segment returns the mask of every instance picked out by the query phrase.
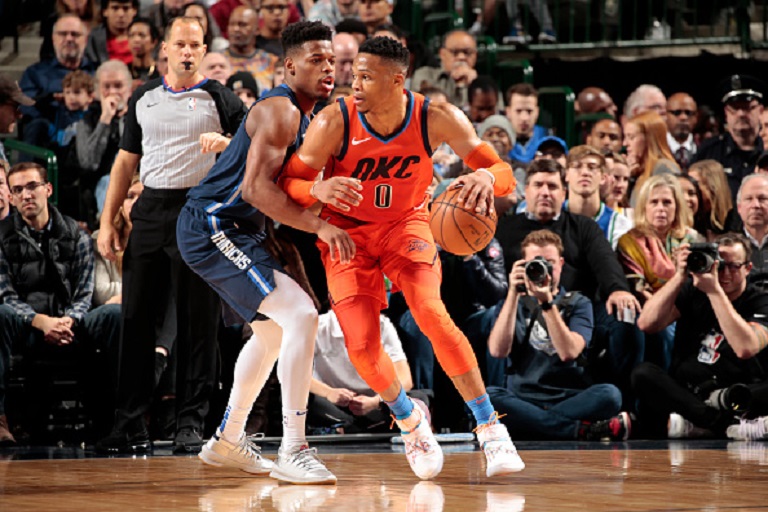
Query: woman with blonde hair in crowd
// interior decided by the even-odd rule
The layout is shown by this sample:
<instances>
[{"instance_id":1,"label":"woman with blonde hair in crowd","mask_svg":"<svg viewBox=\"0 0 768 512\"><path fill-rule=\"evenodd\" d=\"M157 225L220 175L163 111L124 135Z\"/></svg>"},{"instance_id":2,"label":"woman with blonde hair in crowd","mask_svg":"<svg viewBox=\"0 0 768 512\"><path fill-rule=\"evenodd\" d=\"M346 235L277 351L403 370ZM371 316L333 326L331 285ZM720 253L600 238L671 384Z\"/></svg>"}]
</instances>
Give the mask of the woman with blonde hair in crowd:
<instances>
[{"instance_id":1,"label":"woman with blonde hair in crowd","mask_svg":"<svg viewBox=\"0 0 768 512\"><path fill-rule=\"evenodd\" d=\"M674 253L681 244L700 241L702 237L692 228L693 218L677 178L669 174L661 174L648 178L639 191L634 216L635 227L619 239L618 246L619 259L624 269L633 292L643 304L668 281L675 273ZM674 328L668 329L655 336L646 336L646 359L667 369L671 360L671 346L674 334Z\"/></svg>"},{"instance_id":2,"label":"woman with blonde hair in crowd","mask_svg":"<svg viewBox=\"0 0 768 512\"><path fill-rule=\"evenodd\" d=\"M635 206L638 193L645 181L653 175L656 167L660 160L675 161L667 142L667 127L663 118L654 111L648 111L631 118L624 127L624 144L627 150L627 159L630 169L631 175L635 180L634 186L630 191L630 205ZM677 167L676 174L681 173Z\"/></svg>"},{"instance_id":3,"label":"woman with blonde hair in crowd","mask_svg":"<svg viewBox=\"0 0 768 512\"><path fill-rule=\"evenodd\" d=\"M694 226L696 230L709 240L728 231L733 222L735 213L730 188L722 165L717 161L709 159L698 161L690 166L688 174L698 182L702 197L702 201L699 206L700 213Z\"/></svg>"}]
</instances>

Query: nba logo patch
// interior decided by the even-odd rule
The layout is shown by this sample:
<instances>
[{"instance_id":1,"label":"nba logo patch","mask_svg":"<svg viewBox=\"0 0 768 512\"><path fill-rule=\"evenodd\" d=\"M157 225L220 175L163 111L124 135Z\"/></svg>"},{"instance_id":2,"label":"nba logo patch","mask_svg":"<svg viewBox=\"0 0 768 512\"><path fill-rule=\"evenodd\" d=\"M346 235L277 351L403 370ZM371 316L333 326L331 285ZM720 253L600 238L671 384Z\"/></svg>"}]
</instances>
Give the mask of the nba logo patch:
<instances>
[{"instance_id":1,"label":"nba logo patch","mask_svg":"<svg viewBox=\"0 0 768 512\"><path fill-rule=\"evenodd\" d=\"M407 252L423 252L429 248L429 244L422 240L414 239L416 240L412 240L408 243Z\"/></svg>"},{"instance_id":2,"label":"nba logo patch","mask_svg":"<svg viewBox=\"0 0 768 512\"><path fill-rule=\"evenodd\" d=\"M188 111L194 111L196 107L196 98L189 98L187 108Z\"/></svg>"}]
</instances>

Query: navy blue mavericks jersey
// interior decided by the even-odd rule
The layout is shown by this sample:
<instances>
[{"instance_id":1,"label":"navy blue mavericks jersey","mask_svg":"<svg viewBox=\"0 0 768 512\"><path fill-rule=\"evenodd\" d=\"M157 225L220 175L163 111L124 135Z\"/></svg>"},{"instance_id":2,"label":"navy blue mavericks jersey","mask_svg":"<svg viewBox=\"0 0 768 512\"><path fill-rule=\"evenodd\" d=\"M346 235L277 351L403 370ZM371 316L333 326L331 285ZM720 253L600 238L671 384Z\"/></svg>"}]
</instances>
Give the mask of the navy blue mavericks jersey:
<instances>
[{"instance_id":1,"label":"navy blue mavericks jersey","mask_svg":"<svg viewBox=\"0 0 768 512\"><path fill-rule=\"evenodd\" d=\"M246 162L251 140L245 128L247 115L243 120L231 142L202 181L190 190L187 197L199 207L204 208L211 220L217 219L234 221L241 228L258 231L264 231L264 214L243 199L242 191ZM272 89L254 103L253 108L260 102L275 97L287 97L300 110L299 103L294 92L285 83ZM302 113L300 126L293 144L287 148L282 167L286 164L302 143L305 132L311 119ZM256 129L270 129L270 126L260 126ZM280 174L278 171L274 177L275 181Z\"/></svg>"}]
</instances>

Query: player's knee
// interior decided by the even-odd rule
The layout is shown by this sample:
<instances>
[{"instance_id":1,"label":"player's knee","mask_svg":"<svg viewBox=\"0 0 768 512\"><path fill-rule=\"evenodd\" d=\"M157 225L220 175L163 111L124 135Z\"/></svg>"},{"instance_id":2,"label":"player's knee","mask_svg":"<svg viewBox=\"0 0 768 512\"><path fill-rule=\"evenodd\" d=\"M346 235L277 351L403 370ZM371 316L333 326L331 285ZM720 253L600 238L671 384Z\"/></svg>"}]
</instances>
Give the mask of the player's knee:
<instances>
[{"instance_id":1,"label":"player's knee","mask_svg":"<svg viewBox=\"0 0 768 512\"><path fill-rule=\"evenodd\" d=\"M439 329L445 327L450 321L450 317L447 312L446 308L441 299L437 298L429 298L421 301L411 307L412 313L417 323L424 333L430 336L427 331L431 331L436 328Z\"/></svg>"},{"instance_id":2,"label":"player's knee","mask_svg":"<svg viewBox=\"0 0 768 512\"><path fill-rule=\"evenodd\" d=\"M364 376L375 374L377 366L377 359L373 353L366 347L357 347L357 348L348 346L348 354L351 361L361 376L366 377Z\"/></svg>"}]
</instances>

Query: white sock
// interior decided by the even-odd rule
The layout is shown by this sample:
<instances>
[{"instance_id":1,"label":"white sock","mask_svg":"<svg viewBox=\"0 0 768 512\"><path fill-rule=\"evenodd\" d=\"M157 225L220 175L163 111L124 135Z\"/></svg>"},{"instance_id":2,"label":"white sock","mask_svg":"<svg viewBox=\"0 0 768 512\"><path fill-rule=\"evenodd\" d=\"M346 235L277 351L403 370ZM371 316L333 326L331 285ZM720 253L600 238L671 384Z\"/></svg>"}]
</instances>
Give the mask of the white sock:
<instances>
[{"instance_id":1,"label":"white sock","mask_svg":"<svg viewBox=\"0 0 768 512\"><path fill-rule=\"evenodd\" d=\"M284 420L283 447L292 448L307 444L305 434L305 421L314 355L314 347L317 330L317 311L312 301L296 282L284 274L275 272L275 280L277 287L265 300L260 311L276 322L282 329L283 340L277 366L277 372L281 387Z\"/></svg>"},{"instance_id":2,"label":"white sock","mask_svg":"<svg viewBox=\"0 0 768 512\"><path fill-rule=\"evenodd\" d=\"M283 408L283 436L281 446L281 450L290 452L295 451L301 447L307 445L305 434L306 414L307 410L294 410Z\"/></svg>"},{"instance_id":3,"label":"white sock","mask_svg":"<svg viewBox=\"0 0 768 512\"><path fill-rule=\"evenodd\" d=\"M279 353L282 333L278 325L271 321L256 321L252 323L254 334L245 344L238 357L235 368L234 380L228 404L220 429L224 438L229 441L235 443L239 441L245 430L245 424L254 402L264 386L271 372Z\"/></svg>"}]
</instances>

